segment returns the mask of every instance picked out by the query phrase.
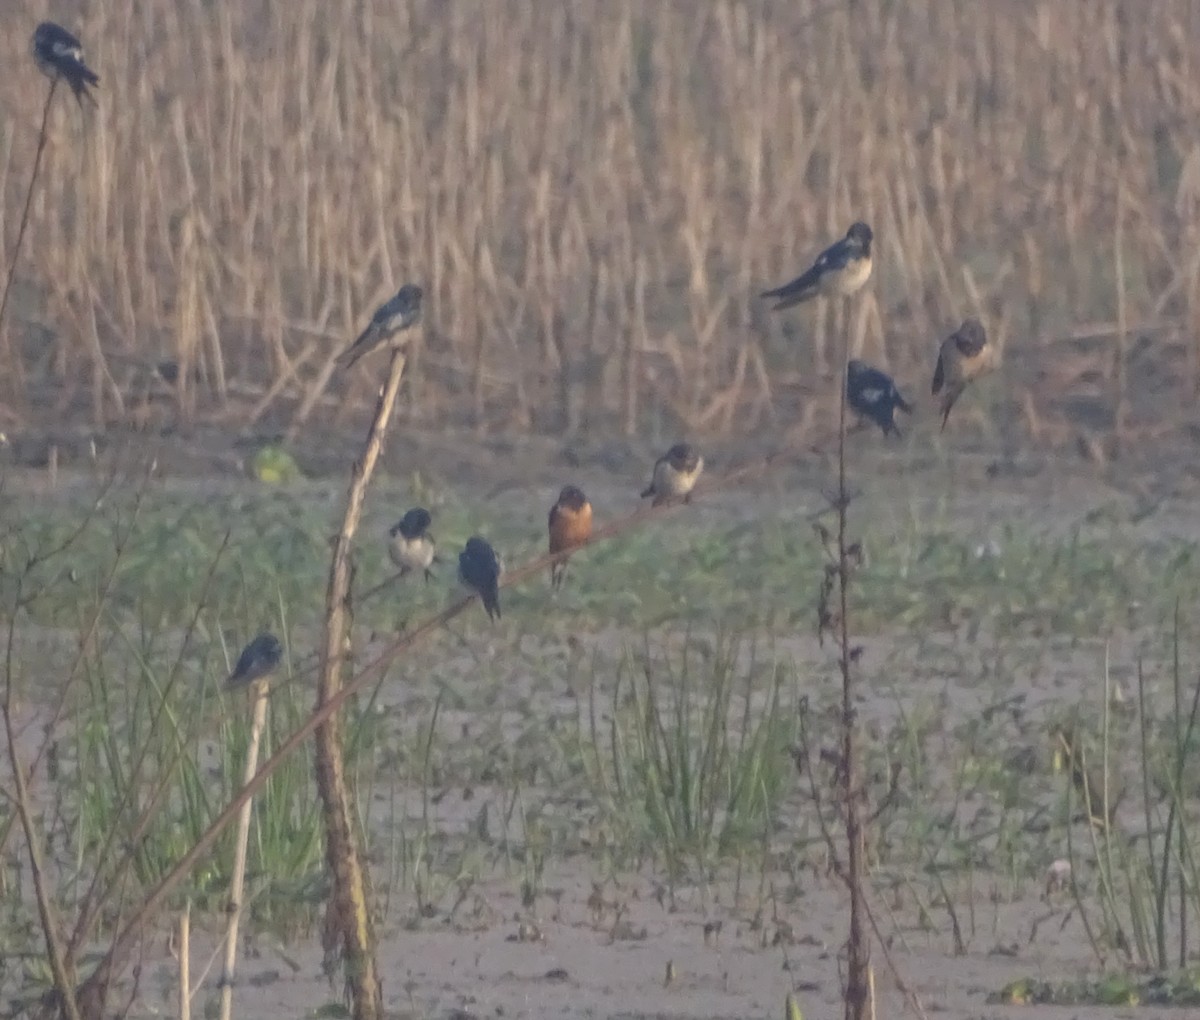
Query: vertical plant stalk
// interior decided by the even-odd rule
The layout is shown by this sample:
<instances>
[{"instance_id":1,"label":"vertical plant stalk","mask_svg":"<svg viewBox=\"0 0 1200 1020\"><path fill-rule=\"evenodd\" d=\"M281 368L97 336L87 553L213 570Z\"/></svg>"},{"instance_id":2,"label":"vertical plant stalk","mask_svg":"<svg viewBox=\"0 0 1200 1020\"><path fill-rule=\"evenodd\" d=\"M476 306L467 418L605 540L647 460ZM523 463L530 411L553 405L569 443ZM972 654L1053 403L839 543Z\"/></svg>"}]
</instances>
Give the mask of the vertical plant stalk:
<instances>
[{"instance_id":1,"label":"vertical plant stalk","mask_svg":"<svg viewBox=\"0 0 1200 1020\"><path fill-rule=\"evenodd\" d=\"M243 907L245 870L253 800L249 797L242 806L239 817L232 876L223 970L221 980L221 995L220 1020L231 1020L233 991L240 921ZM255 684L255 700L248 748L243 778L243 785L250 783L256 773L262 732L265 725L269 691L268 682L260 681Z\"/></svg>"},{"instance_id":2,"label":"vertical plant stalk","mask_svg":"<svg viewBox=\"0 0 1200 1020\"><path fill-rule=\"evenodd\" d=\"M19 259L19 255L27 228L31 209L32 198L39 173L41 161L48 137L48 124L50 112L58 81L56 76L51 81L43 111L34 163L26 196L14 249L11 257L3 294L0 298L0 336L5 337L4 346L5 363L12 375L23 378L23 372L12 370L19 365L13 358L12 351L2 327Z\"/></svg>"},{"instance_id":3,"label":"vertical plant stalk","mask_svg":"<svg viewBox=\"0 0 1200 1020\"><path fill-rule=\"evenodd\" d=\"M853 676L849 633L847 592L850 569L847 535L847 515L849 500L846 483L845 461L847 365L843 357L839 409L837 519L837 535L840 629L840 669L842 677L842 760L843 794L847 843L847 879L850 897L850 928L848 940L848 962L844 1017L848 1020L864 1020L873 1013L869 942L864 920L866 914L865 891L865 827L858 724L854 700L855 687Z\"/></svg>"},{"instance_id":4,"label":"vertical plant stalk","mask_svg":"<svg viewBox=\"0 0 1200 1020\"><path fill-rule=\"evenodd\" d=\"M1160 864L1155 872L1151 851L1148 847L1149 866L1155 887L1155 914L1158 966L1164 970L1169 966L1166 936L1168 895L1170 887L1172 861L1177 859L1176 869L1180 895L1178 906L1179 929L1178 966L1183 970L1189 958L1187 928L1189 904L1185 894L1189 882L1184 860L1188 839L1182 804L1185 774L1197 726L1200 721L1200 682L1194 687L1189 711L1184 715L1180 655L1180 606L1177 598L1174 611L1172 681L1174 704L1173 753L1170 765L1173 773L1167 817L1163 831ZM1142 732L1143 795L1145 803L1150 804L1150 756L1148 748L1144 675L1139 661L1138 674L1140 716ZM1151 820L1147 806L1146 831L1151 832ZM1172 851L1173 842L1181 849Z\"/></svg>"},{"instance_id":5,"label":"vertical plant stalk","mask_svg":"<svg viewBox=\"0 0 1200 1020\"><path fill-rule=\"evenodd\" d=\"M341 717L335 713L315 731L315 773L324 816L327 862L333 883L326 911L323 939L327 955L339 944L343 954L345 979L355 1020L377 1020L382 1014L382 993L375 959L369 876L359 848L353 818L353 804L345 780ZM318 690L318 709L341 691L343 651L349 638L350 560L351 543L359 525L367 491L382 447L407 359L399 349L393 353L387 381L380 396L361 458L353 466L345 514L333 551L326 605L326 629Z\"/></svg>"},{"instance_id":6,"label":"vertical plant stalk","mask_svg":"<svg viewBox=\"0 0 1200 1020\"><path fill-rule=\"evenodd\" d=\"M12 721L13 707L13 675L12 652L14 639L13 624L10 619L8 636L4 702L1 711L8 748L8 753L13 785L13 804L21 825L29 858L31 876L47 955L62 1013L69 1020L80 1020L81 1016L75 993L75 970L70 956L65 952L61 937L61 930L46 879L40 833L34 822L26 779L27 767L21 758Z\"/></svg>"},{"instance_id":7,"label":"vertical plant stalk","mask_svg":"<svg viewBox=\"0 0 1200 1020\"><path fill-rule=\"evenodd\" d=\"M190 974L190 899L180 917L178 936L179 968L179 1020L190 1020L191 983Z\"/></svg>"},{"instance_id":8,"label":"vertical plant stalk","mask_svg":"<svg viewBox=\"0 0 1200 1020\"><path fill-rule=\"evenodd\" d=\"M1129 412L1129 405L1127 381L1128 341L1128 321L1124 248L1125 188L1123 180L1118 181L1116 219L1114 230L1114 266L1117 309L1117 327L1114 340L1113 363L1115 397L1114 406L1114 437L1118 454L1124 453L1124 443Z\"/></svg>"}]
</instances>

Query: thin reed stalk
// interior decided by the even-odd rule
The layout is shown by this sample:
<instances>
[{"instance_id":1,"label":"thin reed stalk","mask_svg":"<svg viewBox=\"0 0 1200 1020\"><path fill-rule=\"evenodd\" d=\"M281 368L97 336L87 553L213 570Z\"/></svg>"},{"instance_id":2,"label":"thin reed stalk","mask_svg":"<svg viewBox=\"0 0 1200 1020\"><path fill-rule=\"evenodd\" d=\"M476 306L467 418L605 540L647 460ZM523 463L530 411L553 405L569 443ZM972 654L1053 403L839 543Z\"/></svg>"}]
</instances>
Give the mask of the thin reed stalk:
<instances>
[{"instance_id":1,"label":"thin reed stalk","mask_svg":"<svg viewBox=\"0 0 1200 1020\"><path fill-rule=\"evenodd\" d=\"M23 382L23 373L20 368L20 360L14 357L8 334L3 328L5 314L7 310L20 253L29 222L33 196L48 136L49 117L59 78L54 76L50 82L43 110L33 165L23 207L16 240L10 259L3 293L0 297L0 334L4 344L3 357L16 381Z\"/></svg>"},{"instance_id":2,"label":"thin reed stalk","mask_svg":"<svg viewBox=\"0 0 1200 1020\"><path fill-rule=\"evenodd\" d=\"M167 354L183 354L177 398L183 417L241 425L265 418L293 429L370 414L375 392L361 373L348 380L345 400L329 400L327 348L294 324L324 323L342 333L363 295L363 280L415 274L427 281L438 340L409 363L411 417L431 426L557 430L568 421L635 435L667 416L687 416L713 430L749 434L807 397L814 368L835 374L841 307L813 307L782 322L751 296L863 217L875 224L881 256L873 297L849 323L855 349L883 349L893 374L924 373L930 331L968 304L1006 315L1005 332L1024 340L1008 382L1018 403L1035 394L1047 441L1060 442L1077 390L1038 383L1071 323L1118 317L1111 279L1114 213L1122 202L1128 368L1122 426L1132 443L1145 418L1186 409L1187 366L1198 362L1183 311L1195 313L1200 171L1188 140L1200 134L1200 105L1188 46L1196 16L1187 3L1148 4L1145 16L1085 18L1074 5L1051 5L1026 18L931 0L847 10L824 0L765 5L581 5L547 16L538 0L496 0L482 17L446 16L436 3L363 0L349 20L315 0L259 7L147 0L135 16L112 10L91 18L88 46L130 58L105 76L106 102L81 145L47 146L41 164L83 171L43 175L27 213L37 272L11 296L21 321L62 323L51 376L58 405L103 421L122 406L106 367L120 354L150 366ZM1170 315L1169 341L1149 351L1176 400L1143 400L1138 321ZM23 382L15 331L0 350L0 367L16 387ZM21 209L27 182L5 175L8 208ZM188 210L203 209L189 263L184 233ZM1110 372L1108 351L1092 350L1089 369ZM827 406L820 423L831 439L836 412Z\"/></svg>"},{"instance_id":3,"label":"thin reed stalk","mask_svg":"<svg viewBox=\"0 0 1200 1020\"><path fill-rule=\"evenodd\" d=\"M180 1020L190 1020L191 1016L190 938L190 922L191 904L189 900L180 914L178 932L179 976L179 993L178 1004Z\"/></svg>"},{"instance_id":4,"label":"thin reed stalk","mask_svg":"<svg viewBox=\"0 0 1200 1020\"><path fill-rule=\"evenodd\" d=\"M76 996L75 968L63 940L63 931L54 900L44 854L44 835L35 819L35 812L26 780L27 766L20 755L17 735L13 725L14 703L14 682L13 653L15 612L9 622L6 650L4 700L0 708L6 739L13 786L12 806L19 820L24 838L43 939L58 1001L67 1020L79 1020L82 1016Z\"/></svg>"},{"instance_id":5,"label":"thin reed stalk","mask_svg":"<svg viewBox=\"0 0 1200 1020\"><path fill-rule=\"evenodd\" d=\"M235 852L231 882L224 950L225 954L220 984L221 991L220 1020L232 1020L233 994L240 922L244 907L244 886L247 852L252 816L253 800L247 799L240 811L235 842ZM269 696L268 682L260 681L255 684L253 714L242 785L249 784L257 770L261 736L265 725Z\"/></svg>"}]
</instances>

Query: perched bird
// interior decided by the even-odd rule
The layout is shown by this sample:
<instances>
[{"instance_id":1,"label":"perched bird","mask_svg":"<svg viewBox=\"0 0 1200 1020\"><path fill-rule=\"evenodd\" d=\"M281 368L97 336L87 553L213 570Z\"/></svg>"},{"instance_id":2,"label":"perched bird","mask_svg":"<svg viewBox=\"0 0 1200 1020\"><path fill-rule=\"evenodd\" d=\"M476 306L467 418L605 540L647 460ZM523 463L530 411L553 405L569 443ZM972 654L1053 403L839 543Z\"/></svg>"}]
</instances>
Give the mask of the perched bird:
<instances>
[{"instance_id":1,"label":"perched bird","mask_svg":"<svg viewBox=\"0 0 1200 1020\"><path fill-rule=\"evenodd\" d=\"M899 438L901 433L893 418L896 409L912 414L912 407L903 399L891 377L857 359L851 359L847 367L846 398L850 407L859 415L876 423L882 430L885 436L894 432Z\"/></svg>"},{"instance_id":2,"label":"perched bird","mask_svg":"<svg viewBox=\"0 0 1200 1020\"><path fill-rule=\"evenodd\" d=\"M657 506L670 499L681 497L687 500L704 468L704 460L693 447L685 443L675 445L655 463L651 483L641 494L642 498L654 496L652 505Z\"/></svg>"},{"instance_id":3,"label":"perched bird","mask_svg":"<svg viewBox=\"0 0 1200 1020\"><path fill-rule=\"evenodd\" d=\"M100 78L84 62L82 45L76 37L58 24L48 21L38 24L31 40L31 52L40 70L54 81L61 77L71 88L78 103L82 106L82 99L85 95L94 105L96 100L88 90L88 86L98 86Z\"/></svg>"},{"instance_id":4,"label":"perched bird","mask_svg":"<svg viewBox=\"0 0 1200 1020\"><path fill-rule=\"evenodd\" d=\"M942 431L944 431L950 411L968 384L994 367L994 348L990 345L983 326L977 319L969 318L952 334L941 345L932 383L933 396L943 393L941 409L943 414Z\"/></svg>"},{"instance_id":5,"label":"perched bird","mask_svg":"<svg viewBox=\"0 0 1200 1020\"><path fill-rule=\"evenodd\" d=\"M418 323L421 317L422 288L414 284L405 284L394 296L377 309L367 327L350 348L339 356L338 363L343 369L348 369L362 356L378 348L399 333Z\"/></svg>"},{"instance_id":6,"label":"perched bird","mask_svg":"<svg viewBox=\"0 0 1200 1020\"><path fill-rule=\"evenodd\" d=\"M429 511L419 506L407 511L400 521L389 529L389 543L388 550L391 561L405 574L418 570L424 571L426 582L433 576L430 567L435 562L439 562L436 552L436 541L430 532L431 518Z\"/></svg>"},{"instance_id":7,"label":"perched bird","mask_svg":"<svg viewBox=\"0 0 1200 1020\"><path fill-rule=\"evenodd\" d=\"M459 557L458 577L461 584L473 593L478 594L490 618L495 620L501 617L498 593L498 583L503 570L503 563L490 544L483 537L475 536L469 539Z\"/></svg>"},{"instance_id":8,"label":"perched bird","mask_svg":"<svg viewBox=\"0 0 1200 1020\"><path fill-rule=\"evenodd\" d=\"M263 632L256 637L245 646L232 672L226 681L226 687L240 686L268 677L277 670L282 660L283 650L281 643L273 634Z\"/></svg>"},{"instance_id":9,"label":"perched bird","mask_svg":"<svg viewBox=\"0 0 1200 1020\"><path fill-rule=\"evenodd\" d=\"M867 281L872 271L871 244L874 236L871 228L863 222L855 222L848 230L845 237L822 252L810 268L794 280L782 286L762 293L760 297L778 299L772 310L786 309L820 295L848 296L859 290Z\"/></svg>"},{"instance_id":10,"label":"perched bird","mask_svg":"<svg viewBox=\"0 0 1200 1020\"><path fill-rule=\"evenodd\" d=\"M549 552L553 554L580 545L591 537L593 516L591 505L582 490L572 485L566 485L560 492L556 502L550 509L548 518ZM553 588L560 587L565 576L568 557L564 557L551 566L551 579Z\"/></svg>"}]
</instances>

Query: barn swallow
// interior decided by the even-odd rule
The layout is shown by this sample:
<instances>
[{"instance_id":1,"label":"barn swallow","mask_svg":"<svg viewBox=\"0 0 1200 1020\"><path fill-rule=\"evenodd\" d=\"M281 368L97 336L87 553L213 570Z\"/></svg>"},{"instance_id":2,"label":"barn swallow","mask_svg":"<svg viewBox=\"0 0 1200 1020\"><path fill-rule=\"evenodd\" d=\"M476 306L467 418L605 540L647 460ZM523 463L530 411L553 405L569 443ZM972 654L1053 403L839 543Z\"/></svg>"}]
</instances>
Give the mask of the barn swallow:
<instances>
[{"instance_id":1,"label":"barn swallow","mask_svg":"<svg viewBox=\"0 0 1200 1020\"><path fill-rule=\"evenodd\" d=\"M82 99L85 95L94 105L97 101L88 90L88 86L98 86L99 78L84 62L82 45L76 37L58 24L48 21L38 24L31 40L31 52L40 70L52 80L63 79L72 90L78 103L82 108Z\"/></svg>"},{"instance_id":2,"label":"barn swallow","mask_svg":"<svg viewBox=\"0 0 1200 1020\"><path fill-rule=\"evenodd\" d=\"M848 364L846 390L847 403L859 415L876 423L882 430L885 436L893 433L900 438L901 433L893 418L896 409L912 414L912 407L903 399L894 382L887 374L853 358Z\"/></svg>"},{"instance_id":3,"label":"barn swallow","mask_svg":"<svg viewBox=\"0 0 1200 1020\"><path fill-rule=\"evenodd\" d=\"M431 516L427 509L416 507L407 511L400 521L389 530L389 557L403 575L416 570L424 571L426 583L433 576L430 567L435 562L439 562L436 552L436 542L429 530L431 523Z\"/></svg>"},{"instance_id":4,"label":"barn swallow","mask_svg":"<svg viewBox=\"0 0 1200 1020\"><path fill-rule=\"evenodd\" d=\"M367 327L350 348L338 357L338 363L343 370L348 369L362 356L378 348L398 334L419 322L421 315L422 288L414 284L405 284L395 295L377 309Z\"/></svg>"},{"instance_id":5,"label":"barn swallow","mask_svg":"<svg viewBox=\"0 0 1200 1020\"><path fill-rule=\"evenodd\" d=\"M642 499L653 495L653 506L657 506L673 498L682 497L686 502L704 468L704 460L693 447L685 443L675 445L662 457L655 464L650 485L641 494Z\"/></svg>"},{"instance_id":6,"label":"barn swallow","mask_svg":"<svg viewBox=\"0 0 1200 1020\"><path fill-rule=\"evenodd\" d=\"M988 341L983 325L976 319L969 318L941 344L932 384L932 395L943 393L941 410L943 415L942 431L944 431L950 411L969 383L990 370L994 365L994 349Z\"/></svg>"},{"instance_id":7,"label":"barn swallow","mask_svg":"<svg viewBox=\"0 0 1200 1020\"><path fill-rule=\"evenodd\" d=\"M822 252L811 267L799 277L781 287L761 293L761 297L778 299L772 310L778 311L804 302L819 295L849 296L857 291L867 282L872 270L871 244L874 234L868 225L860 221L851 225L845 237Z\"/></svg>"},{"instance_id":8,"label":"barn swallow","mask_svg":"<svg viewBox=\"0 0 1200 1020\"><path fill-rule=\"evenodd\" d=\"M483 537L475 536L469 539L459 557L458 577L461 584L473 593L479 595L490 619L495 620L502 618L498 595L498 583L503 570L503 563L490 544Z\"/></svg>"},{"instance_id":9,"label":"barn swallow","mask_svg":"<svg viewBox=\"0 0 1200 1020\"><path fill-rule=\"evenodd\" d=\"M226 687L245 685L268 677L278 669L283 655L282 645L274 635L264 632L253 639L243 650L232 672L226 681Z\"/></svg>"},{"instance_id":10,"label":"barn swallow","mask_svg":"<svg viewBox=\"0 0 1200 1020\"><path fill-rule=\"evenodd\" d=\"M550 509L548 518L549 552L553 554L585 543L591 537L593 514L591 505L580 488L568 484L561 490L556 502ZM552 587L559 588L564 580L568 556L551 566Z\"/></svg>"}]
</instances>

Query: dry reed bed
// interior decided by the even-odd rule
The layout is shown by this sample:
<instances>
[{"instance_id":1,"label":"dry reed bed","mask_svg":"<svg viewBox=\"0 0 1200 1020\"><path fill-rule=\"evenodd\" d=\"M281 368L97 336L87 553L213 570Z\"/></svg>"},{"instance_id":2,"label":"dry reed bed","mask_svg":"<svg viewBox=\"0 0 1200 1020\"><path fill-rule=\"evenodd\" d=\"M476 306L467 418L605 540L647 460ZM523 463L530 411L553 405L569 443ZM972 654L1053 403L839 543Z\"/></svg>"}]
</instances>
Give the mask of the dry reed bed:
<instances>
[{"instance_id":1,"label":"dry reed bed","mask_svg":"<svg viewBox=\"0 0 1200 1020\"><path fill-rule=\"evenodd\" d=\"M369 405L378 365L349 379L353 400L319 400L335 354L372 306L408 277L426 285L431 329L411 371L403 413L420 423L634 432L654 425L738 431L794 421L794 406L837 361L836 331L913 383L923 383L936 334L964 313L983 313L1008 353L1013 392L1027 391L1025 426L1041 429L1040 400L1091 372L1102 400L1127 407L1129 342L1120 336L1083 349L1085 368L1039 371L1061 364L1059 339L1117 323L1167 322L1153 352L1194 389L1200 374L1195 325L1200 325L1200 97L1192 61L1200 4L1173 0L1087 3L679 2L497 0L445 5L440 0L210 4L194 0L96 6L78 27L103 78L102 107L83 127L72 103L59 104L24 263L16 318L0 344L0 398L14 419L51 407L109 421L143 419L146 363L174 357L182 369L165 414L244 422L338 418ZM835 309L771 318L752 297L760 287L784 279L856 216L875 224L880 258L875 282L844 325ZM11 32L4 57L22 70L3 85L4 236L11 251L45 86ZM1183 399L1156 393L1147 414L1167 418Z\"/></svg>"}]
</instances>

